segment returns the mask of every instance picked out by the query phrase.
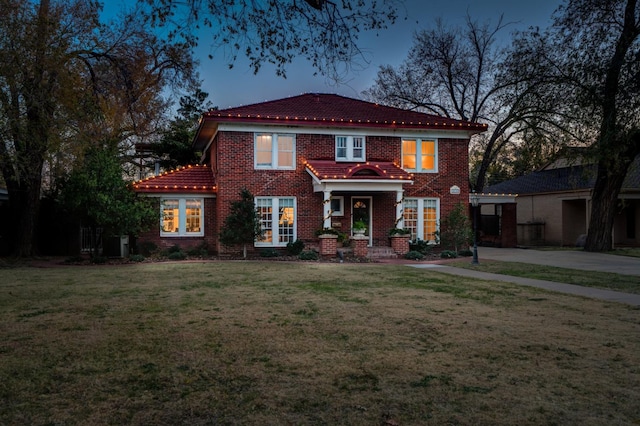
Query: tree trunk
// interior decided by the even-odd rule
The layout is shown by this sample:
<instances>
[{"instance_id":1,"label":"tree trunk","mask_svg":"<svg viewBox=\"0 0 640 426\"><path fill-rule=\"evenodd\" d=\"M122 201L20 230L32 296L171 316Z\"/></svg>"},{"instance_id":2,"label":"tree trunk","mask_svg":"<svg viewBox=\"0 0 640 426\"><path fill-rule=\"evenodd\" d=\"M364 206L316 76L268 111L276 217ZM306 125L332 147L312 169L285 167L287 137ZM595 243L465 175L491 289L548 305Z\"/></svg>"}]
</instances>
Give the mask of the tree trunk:
<instances>
[{"instance_id":1,"label":"tree trunk","mask_svg":"<svg viewBox=\"0 0 640 426\"><path fill-rule=\"evenodd\" d=\"M605 169L602 159L598 166L598 174L592 196L592 203L589 227L585 244L585 250L595 252L612 250L613 244L612 232L617 206L617 199L628 169L628 165L618 168L614 171Z\"/></svg>"},{"instance_id":2,"label":"tree trunk","mask_svg":"<svg viewBox=\"0 0 640 426\"><path fill-rule=\"evenodd\" d=\"M14 252L16 256L32 256L36 254L36 228L42 184L42 173L44 161L46 155L55 107L52 103L51 92L55 84L55 74L46 69L46 54L49 29L49 8L50 0L41 0L38 11L38 18L36 32L36 48L34 54L35 67L32 75L26 79L29 92L24 101L27 132L18 132L14 135L16 148L15 159L16 164L5 166L14 168L8 173L4 173L5 177L9 174L11 182L7 182L14 221L16 225Z\"/></svg>"},{"instance_id":3,"label":"tree trunk","mask_svg":"<svg viewBox=\"0 0 640 426\"><path fill-rule=\"evenodd\" d=\"M40 201L40 196L41 180L36 177L35 180L30 172L27 181L13 186L13 190L9 190L12 222L15 226L15 230L13 233L13 254L20 257L33 256L36 252L36 226ZM9 189L12 185L8 185Z\"/></svg>"}]
</instances>

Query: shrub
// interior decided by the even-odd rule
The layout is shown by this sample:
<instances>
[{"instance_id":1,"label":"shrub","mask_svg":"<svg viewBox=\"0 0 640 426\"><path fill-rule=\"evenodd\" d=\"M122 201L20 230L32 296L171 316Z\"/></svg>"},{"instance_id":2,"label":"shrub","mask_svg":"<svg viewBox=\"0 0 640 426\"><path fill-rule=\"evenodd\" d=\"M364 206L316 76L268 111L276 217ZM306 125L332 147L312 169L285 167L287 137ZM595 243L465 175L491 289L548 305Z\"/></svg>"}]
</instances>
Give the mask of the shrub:
<instances>
[{"instance_id":1,"label":"shrub","mask_svg":"<svg viewBox=\"0 0 640 426\"><path fill-rule=\"evenodd\" d=\"M259 254L262 257L268 258L273 257L278 257L279 255L278 251L274 249L262 249Z\"/></svg>"},{"instance_id":2,"label":"shrub","mask_svg":"<svg viewBox=\"0 0 640 426\"><path fill-rule=\"evenodd\" d=\"M108 261L107 257L103 256L93 256L90 261L95 264L103 264L107 262Z\"/></svg>"},{"instance_id":3,"label":"shrub","mask_svg":"<svg viewBox=\"0 0 640 426\"><path fill-rule=\"evenodd\" d=\"M312 250L305 250L307 251L302 251L298 256L300 260L317 260L320 258L319 257L318 253Z\"/></svg>"},{"instance_id":4,"label":"shrub","mask_svg":"<svg viewBox=\"0 0 640 426\"><path fill-rule=\"evenodd\" d=\"M442 250L440 257L443 258L447 259L456 258L458 257L458 253L454 251L448 250L444 250L443 252Z\"/></svg>"},{"instance_id":5,"label":"shrub","mask_svg":"<svg viewBox=\"0 0 640 426\"><path fill-rule=\"evenodd\" d=\"M84 258L80 255L75 255L77 256L72 256L65 259L64 262L67 263L80 263L84 262Z\"/></svg>"},{"instance_id":6,"label":"shrub","mask_svg":"<svg viewBox=\"0 0 640 426\"><path fill-rule=\"evenodd\" d=\"M181 251L174 251L169 253L168 258L171 260L183 260L187 258L187 254Z\"/></svg>"},{"instance_id":7,"label":"shrub","mask_svg":"<svg viewBox=\"0 0 640 426\"><path fill-rule=\"evenodd\" d=\"M433 247L433 246L426 241L419 239L409 243L410 249L412 251L416 251L421 253L425 255L430 253L432 251Z\"/></svg>"},{"instance_id":8,"label":"shrub","mask_svg":"<svg viewBox=\"0 0 640 426\"><path fill-rule=\"evenodd\" d=\"M209 255L208 247L206 243L207 242L202 242L202 243L188 250L187 253L189 256L200 257L205 257Z\"/></svg>"},{"instance_id":9,"label":"shrub","mask_svg":"<svg viewBox=\"0 0 640 426\"><path fill-rule=\"evenodd\" d=\"M424 254L418 251L413 250L406 253L404 257L407 259L412 260L420 260L424 258Z\"/></svg>"},{"instance_id":10,"label":"shrub","mask_svg":"<svg viewBox=\"0 0 640 426\"><path fill-rule=\"evenodd\" d=\"M303 251L304 247L304 243L303 241L298 239L294 242L289 242L286 247L287 253L291 255L298 255Z\"/></svg>"},{"instance_id":11,"label":"shrub","mask_svg":"<svg viewBox=\"0 0 640 426\"><path fill-rule=\"evenodd\" d=\"M135 262L142 262L146 259L145 258L143 255L139 254L134 254L129 257L129 259L130 261Z\"/></svg>"},{"instance_id":12,"label":"shrub","mask_svg":"<svg viewBox=\"0 0 640 426\"><path fill-rule=\"evenodd\" d=\"M473 254L472 250L468 249L464 249L466 250L462 250L458 251L458 255L462 257L469 257L473 255Z\"/></svg>"},{"instance_id":13,"label":"shrub","mask_svg":"<svg viewBox=\"0 0 640 426\"><path fill-rule=\"evenodd\" d=\"M168 254L180 252L182 251L179 245L175 244L167 249L167 252Z\"/></svg>"},{"instance_id":14,"label":"shrub","mask_svg":"<svg viewBox=\"0 0 640 426\"><path fill-rule=\"evenodd\" d=\"M389 236L402 235L408 235L412 232L411 231L407 229L395 228L391 228L389 231Z\"/></svg>"},{"instance_id":15,"label":"shrub","mask_svg":"<svg viewBox=\"0 0 640 426\"><path fill-rule=\"evenodd\" d=\"M141 241L137 243L137 249L138 253L144 256L148 256L157 251L158 249L157 245L154 242L150 241Z\"/></svg>"},{"instance_id":16,"label":"shrub","mask_svg":"<svg viewBox=\"0 0 640 426\"><path fill-rule=\"evenodd\" d=\"M440 228L438 235L442 247L450 249L456 252L469 244L473 237L473 232L469 223L464 204L458 203L450 213L442 219Z\"/></svg>"}]
</instances>

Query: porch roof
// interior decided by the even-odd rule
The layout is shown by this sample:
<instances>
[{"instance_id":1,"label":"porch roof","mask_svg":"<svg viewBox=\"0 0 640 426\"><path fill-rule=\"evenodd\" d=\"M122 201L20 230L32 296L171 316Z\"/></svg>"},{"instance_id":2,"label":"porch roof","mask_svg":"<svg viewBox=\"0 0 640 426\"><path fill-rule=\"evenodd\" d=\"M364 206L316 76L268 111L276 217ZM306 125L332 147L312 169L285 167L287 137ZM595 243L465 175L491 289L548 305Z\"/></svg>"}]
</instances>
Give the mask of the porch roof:
<instances>
[{"instance_id":1,"label":"porch roof","mask_svg":"<svg viewBox=\"0 0 640 426\"><path fill-rule=\"evenodd\" d=\"M360 162L338 162L330 160L309 160L305 162L307 172L313 177L315 191L359 190L376 191L390 191L401 190L403 184L413 184L413 175L407 172L393 162L374 161Z\"/></svg>"},{"instance_id":2,"label":"porch roof","mask_svg":"<svg viewBox=\"0 0 640 426\"><path fill-rule=\"evenodd\" d=\"M216 185L212 170L208 165L190 165L189 166L178 168L153 177L147 178L133 183L134 190L139 193L211 193L216 191Z\"/></svg>"}]
</instances>

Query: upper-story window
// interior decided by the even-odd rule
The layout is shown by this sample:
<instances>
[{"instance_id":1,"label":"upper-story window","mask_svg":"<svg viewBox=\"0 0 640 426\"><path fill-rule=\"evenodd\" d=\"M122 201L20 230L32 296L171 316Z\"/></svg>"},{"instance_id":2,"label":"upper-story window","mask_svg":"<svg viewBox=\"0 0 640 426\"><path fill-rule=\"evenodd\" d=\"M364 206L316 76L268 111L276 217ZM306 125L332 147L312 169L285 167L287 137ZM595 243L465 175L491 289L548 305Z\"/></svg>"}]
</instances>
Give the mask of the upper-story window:
<instances>
[{"instance_id":1,"label":"upper-story window","mask_svg":"<svg viewBox=\"0 0 640 426\"><path fill-rule=\"evenodd\" d=\"M402 139L402 166L405 170L415 172L437 172L437 144L435 140L419 139Z\"/></svg>"},{"instance_id":2,"label":"upper-story window","mask_svg":"<svg viewBox=\"0 0 640 426\"><path fill-rule=\"evenodd\" d=\"M260 169L295 169L295 135L283 134L257 133L255 136L255 168Z\"/></svg>"},{"instance_id":3,"label":"upper-story window","mask_svg":"<svg viewBox=\"0 0 640 426\"><path fill-rule=\"evenodd\" d=\"M336 161L365 161L365 138L361 136L336 136Z\"/></svg>"}]
</instances>

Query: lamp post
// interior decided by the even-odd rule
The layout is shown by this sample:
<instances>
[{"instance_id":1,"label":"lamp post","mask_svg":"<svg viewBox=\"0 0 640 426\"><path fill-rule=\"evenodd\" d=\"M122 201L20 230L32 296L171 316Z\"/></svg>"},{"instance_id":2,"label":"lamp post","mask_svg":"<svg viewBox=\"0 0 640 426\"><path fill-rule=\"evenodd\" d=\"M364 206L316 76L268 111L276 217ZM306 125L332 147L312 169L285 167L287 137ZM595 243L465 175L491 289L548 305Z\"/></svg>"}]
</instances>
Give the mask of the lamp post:
<instances>
[{"instance_id":1,"label":"lamp post","mask_svg":"<svg viewBox=\"0 0 640 426\"><path fill-rule=\"evenodd\" d=\"M477 208L479 204L479 195L473 190L470 196L471 204L473 208L473 258L471 263L475 265L479 264L478 260L477 245Z\"/></svg>"}]
</instances>

